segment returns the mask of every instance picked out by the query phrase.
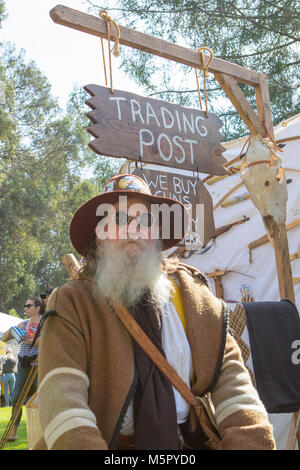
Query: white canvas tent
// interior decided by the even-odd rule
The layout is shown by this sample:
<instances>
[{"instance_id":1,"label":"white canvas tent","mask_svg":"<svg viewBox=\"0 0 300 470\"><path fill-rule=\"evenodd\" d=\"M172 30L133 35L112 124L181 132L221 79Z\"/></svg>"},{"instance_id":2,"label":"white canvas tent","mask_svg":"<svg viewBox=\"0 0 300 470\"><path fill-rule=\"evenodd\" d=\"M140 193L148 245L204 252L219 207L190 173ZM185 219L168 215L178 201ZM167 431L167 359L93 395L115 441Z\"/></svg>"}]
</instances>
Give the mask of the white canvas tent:
<instances>
[{"instance_id":1,"label":"white canvas tent","mask_svg":"<svg viewBox=\"0 0 300 470\"><path fill-rule=\"evenodd\" d=\"M276 301L280 299L277 278L277 274L273 247L268 242L252 250L251 263L248 244L266 234L261 215L249 198L226 207L218 206L214 211L215 228L231 223L245 216L250 218L247 222L233 227L227 232L217 237L211 248L204 253L195 254L187 259L188 263L198 268L204 273L212 272L217 269L235 271L252 276L254 279L230 272L222 278L225 299L240 301L241 297L240 289L246 285L249 289L255 301L272 300ZM291 180L287 186L288 190L287 213L286 224L300 220L300 114L283 122L275 128L275 141L284 140L280 145L285 145L278 154L282 160L287 180ZM212 197L214 207L233 188L242 182L240 172L208 185L209 179L205 184ZM290 254L296 253L300 246L300 225L288 230L288 237ZM239 156L246 139L225 144L227 149L224 155L229 161ZM300 277L300 258L291 262L293 278ZM225 200L227 201L247 192L246 186L240 186ZM300 283L294 285L297 309L300 307ZM211 285L214 290L214 284L211 279ZM285 140L289 138L295 138L295 140Z\"/></svg>"},{"instance_id":2,"label":"white canvas tent","mask_svg":"<svg viewBox=\"0 0 300 470\"><path fill-rule=\"evenodd\" d=\"M20 318L14 317L14 316L3 313L0 312L0 340L1 342L1 337L5 331L7 331L9 328L18 324L21 322Z\"/></svg>"},{"instance_id":3,"label":"white canvas tent","mask_svg":"<svg viewBox=\"0 0 300 470\"><path fill-rule=\"evenodd\" d=\"M212 197L214 209L214 220L216 229L225 225L230 224L245 217L250 219L245 222L235 226L207 244L205 248L192 253L186 252L182 261L197 268L204 274L210 273L217 270L229 272L222 277L225 301L242 302L241 292L246 290L255 302L262 301L279 301L280 297L274 251L273 246L268 242L252 250L250 259L248 244L258 239L266 233L260 213L249 198L224 207L220 203L221 199L229 192L226 202L247 192L246 188L242 183L240 172L238 170L235 174L219 179L212 184L204 173L199 175ZM300 114L282 122L274 128L276 142L281 141L282 151L277 154L282 160L285 171L286 179L290 181L288 185L288 198L286 212L286 224L294 223L295 226L288 231L289 252L294 255L300 248ZM274 427L274 433L278 449L292 449L297 448L296 433L299 417L292 413L269 415ZM247 137L224 144L226 148L224 154L228 162L239 157ZM300 305L300 260L296 257L291 263L293 279L298 281L294 285L296 304L299 311ZM192 172L180 170L181 175L196 177ZM162 168L154 165L144 165L144 168L160 170ZM243 340L249 345L249 337L245 327ZM130 172L130 168L125 164L121 169L121 173ZM214 280L209 278L210 287L215 292ZM251 353L247 365L253 371ZM162 171L178 172L178 170L164 167ZM237 167L240 162L236 162L231 165Z\"/></svg>"},{"instance_id":4,"label":"white canvas tent","mask_svg":"<svg viewBox=\"0 0 300 470\"><path fill-rule=\"evenodd\" d=\"M248 244L266 234L261 215L249 198L232 204L226 207L219 206L214 210L215 228L234 222L244 216L250 218L247 222L233 227L228 231L218 237L207 251L201 250L184 261L197 268L204 273L210 273L217 269L230 271L222 279L225 300L232 300L241 302L241 289L247 289L255 301L280 301L274 250L269 241L249 252ZM286 212L286 225L300 220L300 114L279 124L275 129L275 140L283 145L282 152L278 152L285 170L287 180L291 180L287 186L288 190L288 198ZM296 447L295 430L295 414L273 414L268 416L273 424L276 441L278 449L292 448ZM208 185L209 179L205 184L213 199L214 208L228 192L242 181L240 172ZM287 231L290 255L297 252L300 247L300 224ZM245 139L226 144L227 149L224 154L229 161L240 155ZM294 281L299 280L300 274L300 259L296 258L291 262L292 274ZM246 186L240 186L225 200L227 201L247 192ZM300 285L298 281L294 285L296 307L300 309ZM253 366L250 355L247 366L253 371ZM214 280L209 278L211 289L215 289ZM248 344L247 331L245 331L243 340ZM247 278L243 274L253 276Z\"/></svg>"},{"instance_id":5,"label":"white canvas tent","mask_svg":"<svg viewBox=\"0 0 300 470\"><path fill-rule=\"evenodd\" d=\"M13 350L14 356L17 357L20 348L18 344L15 340L12 340L6 343L2 342L1 339L2 335L10 328L17 325L21 322L20 318L14 317L14 316L3 313L0 312L0 356L4 355L8 348Z\"/></svg>"}]
</instances>

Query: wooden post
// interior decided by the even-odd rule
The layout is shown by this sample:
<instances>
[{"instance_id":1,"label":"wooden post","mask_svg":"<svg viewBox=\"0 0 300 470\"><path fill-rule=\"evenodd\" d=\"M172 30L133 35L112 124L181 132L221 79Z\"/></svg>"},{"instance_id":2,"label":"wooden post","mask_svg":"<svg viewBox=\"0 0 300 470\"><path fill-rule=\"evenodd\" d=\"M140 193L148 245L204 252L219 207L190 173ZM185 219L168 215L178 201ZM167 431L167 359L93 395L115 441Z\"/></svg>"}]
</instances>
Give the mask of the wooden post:
<instances>
[{"instance_id":1,"label":"wooden post","mask_svg":"<svg viewBox=\"0 0 300 470\"><path fill-rule=\"evenodd\" d=\"M219 270L217 270L215 271L210 273L206 273L205 275L210 278L213 278L215 283L215 293L216 297L220 298L224 300L224 290L222 282L222 276L223 276L228 272L224 270L223 271Z\"/></svg>"},{"instance_id":2,"label":"wooden post","mask_svg":"<svg viewBox=\"0 0 300 470\"><path fill-rule=\"evenodd\" d=\"M80 269L80 265L73 254L71 253L63 256L62 261L65 267L69 274L70 278L71 279L75 279L77 274Z\"/></svg>"},{"instance_id":3,"label":"wooden post","mask_svg":"<svg viewBox=\"0 0 300 470\"><path fill-rule=\"evenodd\" d=\"M289 251L287 233L284 223L280 225L276 225L273 230L273 235L272 239L275 253L276 266L277 270L280 295L280 299L287 299L295 304L295 298L293 282L291 268Z\"/></svg>"},{"instance_id":4,"label":"wooden post","mask_svg":"<svg viewBox=\"0 0 300 470\"><path fill-rule=\"evenodd\" d=\"M260 246L270 241L268 234L266 234L259 238L248 244L249 253L250 263L252 262L252 250L259 246ZM287 231L300 225L300 218L286 225L285 230L286 231ZM290 261L291 261L297 257L295 256L295 257L290 259Z\"/></svg>"},{"instance_id":5,"label":"wooden post","mask_svg":"<svg viewBox=\"0 0 300 470\"><path fill-rule=\"evenodd\" d=\"M262 120L259 118L249 103L241 89L239 87L236 80L228 74L214 73L215 77L221 87L226 94L227 95L252 134L258 134L265 137L265 131ZM255 86L259 88L259 84Z\"/></svg>"},{"instance_id":6,"label":"wooden post","mask_svg":"<svg viewBox=\"0 0 300 470\"><path fill-rule=\"evenodd\" d=\"M269 131L270 135L274 138L274 131L273 127L271 111L270 106L270 100L268 84L267 76L263 74L260 74L259 85L255 85L255 89L257 109L258 116L259 118Z\"/></svg>"},{"instance_id":7,"label":"wooden post","mask_svg":"<svg viewBox=\"0 0 300 470\"><path fill-rule=\"evenodd\" d=\"M260 213L269 238L274 248L279 290L281 299L287 299L295 303L294 289L291 269L286 224L287 183L285 178L281 178L282 172L282 161L275 153L273 146L260 136L251 136L248 149L241 166L241 176L250 194L253 203Z\"/></svg>"}]
</instances>

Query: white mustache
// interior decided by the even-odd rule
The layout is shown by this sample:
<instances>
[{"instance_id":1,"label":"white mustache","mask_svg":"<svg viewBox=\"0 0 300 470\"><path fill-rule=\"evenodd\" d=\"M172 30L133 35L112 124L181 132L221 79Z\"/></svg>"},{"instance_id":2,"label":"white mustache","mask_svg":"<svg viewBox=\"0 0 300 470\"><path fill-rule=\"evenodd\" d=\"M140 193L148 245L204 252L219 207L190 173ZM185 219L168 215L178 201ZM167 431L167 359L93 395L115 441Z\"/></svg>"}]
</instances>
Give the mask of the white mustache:
<instances>
[{"instance_id":1,"label":"white mustache","mask_svg":"<svg viewBox=\"0 0 300 470\"><path fill-rule=\"evenodd\" d=\"M158 304L162 301L164 302L168 300L172 286L170 281L166 275L161 271L161 250L154 244L148 244L147 241L140 239L135 240L125 239L112 243L104 240L101 249L99 245L97 266L94 279L97 290L104 299L109 301L120 300L128 307L135 305L147 289L151 292L153 301ZM139 246L146 247L138 256L131 258L124 252L126 248L126 244L135 242Z\"/></svg>"},{"instance_id":2,"label":"white mustache","mask_svg":"<svg viewBox=\"0 0 300 470\"><path fill-rule=\"evenodd\" d=\"M129 238L125 240L119 240L118 243L118 247L122 248L123 247L130 243L134 243L140 247L140 248L144 248L147 246L146 241L140 238L137 239L133 239Z\"/></svg>"}]
</instances>

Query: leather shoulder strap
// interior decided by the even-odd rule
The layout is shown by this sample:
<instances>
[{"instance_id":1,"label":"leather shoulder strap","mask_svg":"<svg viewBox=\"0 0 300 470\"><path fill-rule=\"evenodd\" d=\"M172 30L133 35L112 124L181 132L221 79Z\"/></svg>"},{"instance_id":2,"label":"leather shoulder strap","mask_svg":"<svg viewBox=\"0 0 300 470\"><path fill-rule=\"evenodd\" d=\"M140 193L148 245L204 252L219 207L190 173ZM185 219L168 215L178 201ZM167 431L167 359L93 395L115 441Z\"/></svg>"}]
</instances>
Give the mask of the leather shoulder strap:
<instances>
[{"instance_id":1,"label":"leather shoulder strap","mask_svg":"<svg viewBox=\"0 0 300 470\"><path fill-rule=\"evenodd\" d=\"M190 390L183 380L179 376L169 363L152 342L125 307L120 303L114 303L113 309L121 321L135 340L137 342L156 365L166 376L187 402L192 406L197 408L201 406L198 400Z\"/></svg>"}]
</instances>

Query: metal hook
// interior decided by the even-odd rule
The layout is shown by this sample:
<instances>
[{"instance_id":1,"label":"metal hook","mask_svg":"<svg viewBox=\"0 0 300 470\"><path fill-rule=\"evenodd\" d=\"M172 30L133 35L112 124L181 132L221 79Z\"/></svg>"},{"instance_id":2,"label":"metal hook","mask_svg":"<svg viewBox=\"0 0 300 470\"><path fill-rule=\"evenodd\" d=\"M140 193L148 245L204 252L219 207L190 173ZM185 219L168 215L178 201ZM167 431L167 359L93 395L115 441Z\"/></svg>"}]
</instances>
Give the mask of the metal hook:
<instances>
[{"instance_id":1,"label":"metal hook","mask_svg":"<svg viewBox=\"0 0 300 470\"><path fill-rule=\"evenodd\" d=\"M199 174L199 170L197 165L196 170L196 177L195 175L195 171L193 168L193 178L197 180L197 181L200 180Z\"/></svg>"},{"instance_id":2,"label":"metal hook","mask_svg":"<svg viewBox=\"0 0 300 470\"><path fill-rule=\"evenodd\" d=\"M140 164L140 169L143 170L143 163L141 157L142 156L139 156L139 160L138 160Z\"/></svg>"}]
</instances>

